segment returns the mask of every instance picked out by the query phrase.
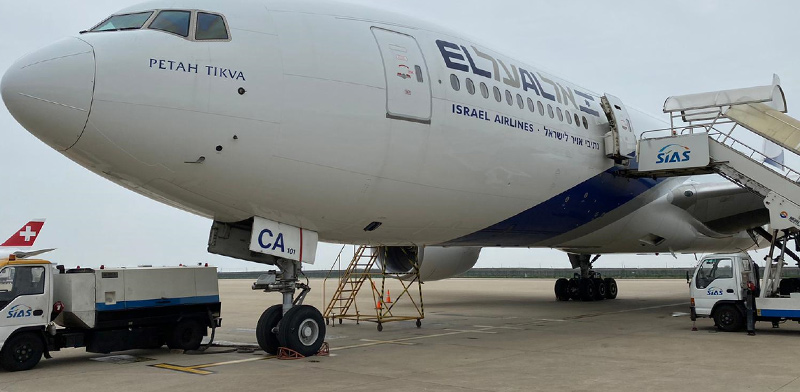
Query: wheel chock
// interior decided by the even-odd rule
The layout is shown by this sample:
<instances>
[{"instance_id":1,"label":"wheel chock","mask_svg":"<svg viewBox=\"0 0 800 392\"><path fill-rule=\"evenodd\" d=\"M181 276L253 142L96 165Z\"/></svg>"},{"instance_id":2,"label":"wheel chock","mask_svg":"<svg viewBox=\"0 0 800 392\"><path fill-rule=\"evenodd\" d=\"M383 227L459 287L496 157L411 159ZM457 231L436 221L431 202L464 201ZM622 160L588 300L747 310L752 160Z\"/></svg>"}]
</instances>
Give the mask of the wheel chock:
<instances>
[{"instance_id":1,"label":"wheel chock","mask_svg":"<svg viewBox=\"0 0 800 392\"><path fill-rule=\"evenodd\" d=\"M292 349L284 347L279 347L278 352L276 358L280 360L296 360L305 358L307 357ZM330 356L330 348L328 342L323 342L318 353L314 356Z\"/></svg>"}]
</instances>

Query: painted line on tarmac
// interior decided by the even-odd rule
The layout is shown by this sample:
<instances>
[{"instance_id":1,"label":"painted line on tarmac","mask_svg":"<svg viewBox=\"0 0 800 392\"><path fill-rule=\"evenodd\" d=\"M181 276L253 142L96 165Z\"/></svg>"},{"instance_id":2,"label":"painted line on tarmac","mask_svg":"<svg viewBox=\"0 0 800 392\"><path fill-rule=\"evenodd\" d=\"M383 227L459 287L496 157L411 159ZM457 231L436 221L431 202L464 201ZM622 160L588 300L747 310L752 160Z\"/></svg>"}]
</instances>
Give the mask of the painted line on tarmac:
<instances>
[{"instance_id":1,"label":"painted line on tarmac","mask_svg":"<svg viewBox=\"0 0 800 392\"><path fill-rule=\"evenodd\" d=\"M361 339L361 341L365 341L366 343L340 347L331 348L330 351L334 351L374 346L387 344L406 345L415 345L409 341L471 333L498 333L488 330L495 329L515 329L511 327L475 326L480 329L470 330L449 330L450 332L389 340L375 340ZM197 375L205 375L216 374L213 371L207 370L207 368L265 360L276 359L276 355L270 355L262 357L228 361L197 365L185 366L163 363L148 366L152 367Z\"/></svg>"},{"instance_id":2,"label":"painted line on tarmac","mask_svg":"<svg viewBox=\"0 0 800 392\"><path fill-rule=\"evenodd\" d=\"M682 303L677 303L637 308L606 312L592 313L574 316L566 317L563 318L563 321L581 319L600 316L633 312L656 309L672 307L684 305L688 305L688 302L680 302Z\"/></svg>"}]
</instances>

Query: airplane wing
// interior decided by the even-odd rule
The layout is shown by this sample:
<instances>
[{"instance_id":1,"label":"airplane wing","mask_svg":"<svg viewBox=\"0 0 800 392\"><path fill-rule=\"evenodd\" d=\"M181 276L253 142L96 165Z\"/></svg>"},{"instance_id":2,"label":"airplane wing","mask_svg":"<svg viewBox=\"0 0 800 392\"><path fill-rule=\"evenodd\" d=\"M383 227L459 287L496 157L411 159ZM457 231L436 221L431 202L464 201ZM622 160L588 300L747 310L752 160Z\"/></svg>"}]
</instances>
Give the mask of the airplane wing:
<instances>
[{"instance_id":1,"label":"airplane wing","mask_svg":"<svg viewBox=\"0 0 800 392\"><path fill-rule=\"evenodd\" d=\"M769 213L763 201L763 197L747 190L731 182L716 182L712 183L702 183L686 184L675 188L669 196L669 200L672 204L685 210L709 229L721 234L733 234L764 225L769 224Z\"/></svg>"},{"instance_id":2,"label":"airplane wing","mask_svg":"<svg viewBox=\"0 0 800 392\"><path fill-rule=\"evenodd\" d=\"M22 251L18 251L11 253L18 259L22 259L27 258L38 255L55 250L55 248L48 248L50 249L45 249L32 251L28 251L24 252Z\"/></svg>"}]
</instances>

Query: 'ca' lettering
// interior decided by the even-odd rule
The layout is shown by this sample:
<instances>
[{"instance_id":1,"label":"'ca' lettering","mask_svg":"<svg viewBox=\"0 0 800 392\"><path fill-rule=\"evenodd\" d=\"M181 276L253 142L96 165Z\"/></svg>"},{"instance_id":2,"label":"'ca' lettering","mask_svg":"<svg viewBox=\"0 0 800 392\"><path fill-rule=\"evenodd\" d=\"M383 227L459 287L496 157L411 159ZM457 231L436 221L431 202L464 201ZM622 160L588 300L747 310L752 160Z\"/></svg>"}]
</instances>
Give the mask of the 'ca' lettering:
<instances>
[{"instance_id":1,"label":"'ca' lettering","mask_svg":"<svg viewBox=\"0 0 800 392\"><path fill-rule=\"evenodd\" d=\"M263 241L264 234L268 234L271 239L273 236L272 232L267 229L263 229L265 230L262 230L258 238L258 242L261 247L261 248L266 249L271 247L272 243L265 244Z\"/></svg>"},{"instance_id":2,"label":"'ca' lettering","mask_svg":"<svg viewBox=\"0 0 800 392\"><path fill-rule=\"evenodd\" d=\"M273 251L278 248L280 248L281 252L285 252L284 245L283 234L279 233L272 248Z\"/></svg>"}]
</instances>

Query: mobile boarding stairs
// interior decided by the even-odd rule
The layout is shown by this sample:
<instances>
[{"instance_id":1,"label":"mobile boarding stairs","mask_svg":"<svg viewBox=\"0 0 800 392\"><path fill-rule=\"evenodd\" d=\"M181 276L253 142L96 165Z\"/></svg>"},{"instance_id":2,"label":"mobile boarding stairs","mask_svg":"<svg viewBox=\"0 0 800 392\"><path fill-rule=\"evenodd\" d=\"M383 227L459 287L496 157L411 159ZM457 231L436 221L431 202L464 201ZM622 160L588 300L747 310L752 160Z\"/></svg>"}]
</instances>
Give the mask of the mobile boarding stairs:
<instances>
[{"instance_id":1,"label":"mobile boarding stairs","mask_svg":"<svg viewBox=\"0 0 800 392\"><path fill-rule=\"evenodd\" d=\"M662 110L670 116L670 128L643 132L632 154L630 122L624 123L628 116L620 117L619 107L614 107L604 98L603 105L611 124L611 132L605 136L606 154L619 162L628 159L628 167L620 173L630 177L649 177L654 178L717 173L744 188L764 197L764 203L769 211L771 234L761 229L762 236L771 242L770 255L765 270L761 297L776 295L785 253L799 261L794 253L786 249L786 243L800 234L800 173L785 166L781 159L773 159L761 151L732 136L734 129L742 128L762 137L800 157L800 121L786 115L786 102L778 77L774 76L772 85L669 97ZM780 255L775 259L772 253L780 249ZM615 123L615 117L619 118L620 130Z\"/></svg>"}]
</instances>

